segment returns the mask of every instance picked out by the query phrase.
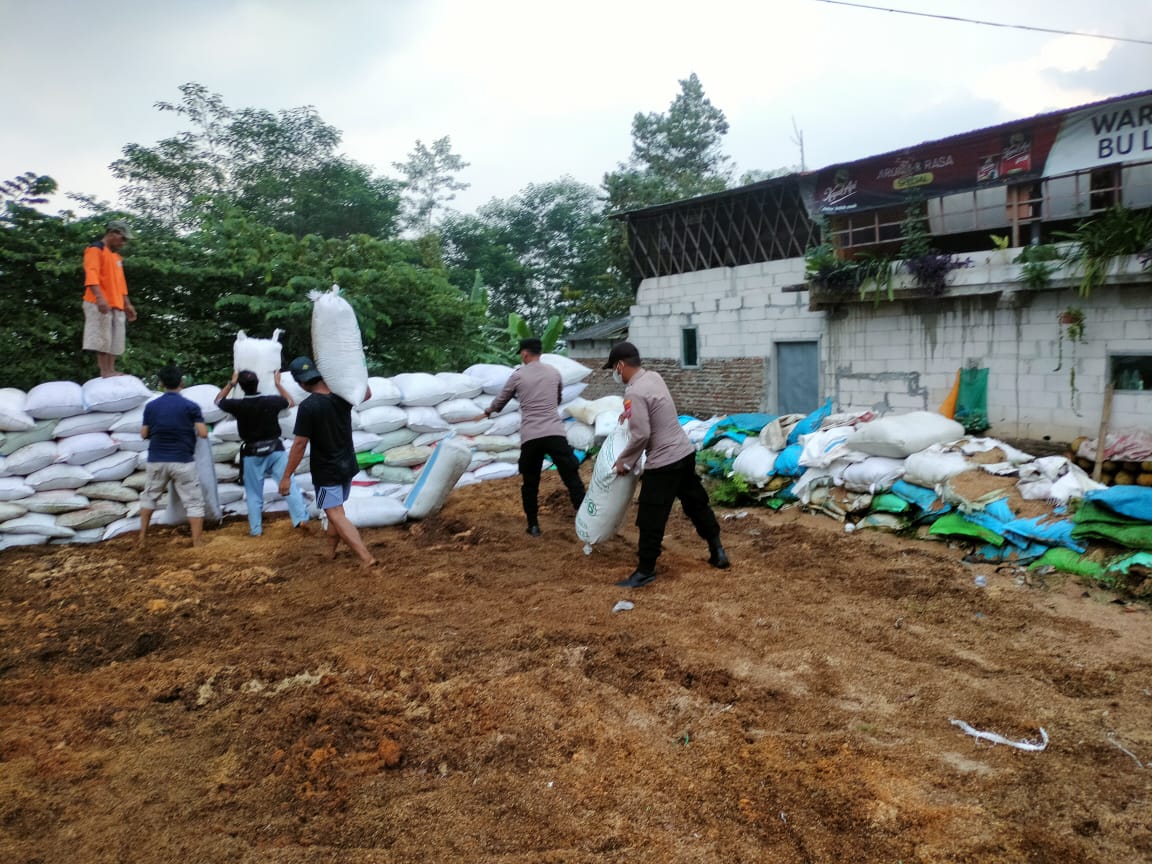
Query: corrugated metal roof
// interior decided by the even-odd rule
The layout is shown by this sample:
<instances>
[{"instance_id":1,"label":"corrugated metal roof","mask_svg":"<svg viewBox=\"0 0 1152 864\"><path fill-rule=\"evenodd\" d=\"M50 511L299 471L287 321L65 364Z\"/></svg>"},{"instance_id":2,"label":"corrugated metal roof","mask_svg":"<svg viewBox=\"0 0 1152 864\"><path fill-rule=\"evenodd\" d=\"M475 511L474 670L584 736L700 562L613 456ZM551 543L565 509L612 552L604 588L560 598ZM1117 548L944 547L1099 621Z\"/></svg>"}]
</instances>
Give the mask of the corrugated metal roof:
<instances>
[{"instance_id":1,"label":"corrugated metal roof","mask_svg":"<svg viewBox=\"0 0 1152 864\"><path fill-rule=\"evenodd\" d=\"M630 316L622 316L605 320L568 334L563 337L566 342L571 342L577 340L587 340L608 339L618 336L623 336L627 334L630 320Z\"/></svg>"}]
</instances>

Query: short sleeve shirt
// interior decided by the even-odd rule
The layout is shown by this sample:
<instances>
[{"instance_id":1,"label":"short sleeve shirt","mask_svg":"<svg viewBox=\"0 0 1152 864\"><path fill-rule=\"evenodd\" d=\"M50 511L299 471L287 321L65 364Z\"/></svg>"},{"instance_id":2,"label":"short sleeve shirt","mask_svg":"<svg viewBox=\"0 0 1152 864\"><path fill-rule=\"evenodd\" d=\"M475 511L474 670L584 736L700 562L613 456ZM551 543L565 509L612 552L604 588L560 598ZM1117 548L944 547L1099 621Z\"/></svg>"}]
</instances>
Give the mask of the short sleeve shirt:
<instances>
[{"instance_id":1,"label":"short sleeve shirt","mask_svg":"<svg viewBox=\"0 0 1152 864\"><path fill-rule=\"evenodd\" d=\"M248 396L241 399L224 399L217 403L220 409L236 417L239 434L243 441L248 442L266 441L275 438L280 438L281 433L278 416L281 412L289 407L287 399L277 395Z\"/></svg>"},{"instance_id":2,"label":"short sleeve shirt","mask_svg":"<svg viewBox=\"0 0 1152 864\"><path fill-rule=\"evenodd\" d=\"M335 394L312 393L299 405L294 430L295 435L309 439L311 475L315 486L340 486L350 481L359 470L355 455L352 433L351 404Z\"/></svg>"},{"instance_id":3,"label":"short sleeve shirt","mask_svg":"<svg viewBox=\"0 0 1152 864\"><path fill-rule=\"evenodd\" d=\"M142 423L149 429L148 463L164 462L185 463L194 461L197 435L195 425L204 421L201 409L196 403L176 393L166 392L158 398L145 404Z\"/></svg>"},{"instance_id":4,"label":"short sleeve shirt","mask_svg":"<svg viewBox=\"0 0 1152 864\"><path fill-rule=\"evenodd\" d=\"M83 301L95 303L96 297L90 286L95 285L99 286L104 297L110 308L123 310L128 291L123 269L123 261L120 255L107 248L103 241L97 241L88 246L84 253L85 292Z\"/></svg>"}]
</instances>

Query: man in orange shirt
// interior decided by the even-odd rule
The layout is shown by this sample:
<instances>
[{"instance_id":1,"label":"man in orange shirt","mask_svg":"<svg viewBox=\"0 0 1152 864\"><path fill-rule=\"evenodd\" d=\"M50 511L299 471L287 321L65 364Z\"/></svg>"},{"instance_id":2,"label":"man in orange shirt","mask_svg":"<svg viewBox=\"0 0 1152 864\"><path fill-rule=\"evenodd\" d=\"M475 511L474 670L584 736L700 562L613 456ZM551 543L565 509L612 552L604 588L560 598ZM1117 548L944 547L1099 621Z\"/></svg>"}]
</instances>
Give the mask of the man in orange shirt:
<instances>
[{"instance_id":1,"label":"man in orange shirt","mask_svg":"<svg viewBox=\"0 0 1152 864\"><path fill-rule=\"evenodd\" d=\"M102 240L96 241L87 247L84 254L84 266L85 276L83 349L96 352L100 377L111 377L119 374L115 368L116 357L125 352L125 323L135 321L137 317L136 311L129 300L122 259L118 252L132 236L128 226L124 221L115 220L108 223Z\"/></svg>"}]
</instances>

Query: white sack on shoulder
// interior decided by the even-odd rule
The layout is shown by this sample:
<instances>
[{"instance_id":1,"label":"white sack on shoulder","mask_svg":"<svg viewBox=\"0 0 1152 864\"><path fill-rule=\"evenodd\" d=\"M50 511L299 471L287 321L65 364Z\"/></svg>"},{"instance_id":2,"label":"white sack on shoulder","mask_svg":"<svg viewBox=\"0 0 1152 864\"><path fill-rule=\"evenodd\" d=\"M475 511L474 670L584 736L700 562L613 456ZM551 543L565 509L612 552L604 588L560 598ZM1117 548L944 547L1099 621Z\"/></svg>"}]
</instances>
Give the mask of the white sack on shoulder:
<instances>
[{"instance_id":1,"label":"white sack on shoulder","mask_svg":"<svg viewBox=\"0 0 1152 864\"><path fill-rule=\"evenodd\" d=\"M368 387L368 375L359 325L353 308L340 294L340 287L334 284L329 292L311 292L308 298L313 301L311 332L315 363L329 389L355 407L364 401Z\"/></svg>"},{"instance_id":2,"label":"white sack on shoulder","mask_svg":"<svg viewBox=\"0 0 1152 864\"><path fill-rule=\"evenodd\" d=\"M234 359L233 368L235 372L252 371L258 376L258 392L267 395L278 395L273 374L283 368L282 355L282 348L279 340L282 330L276 329L270 339L251 338L242 330L237 333L233 348Z\"/></svg>"}]
</instances>

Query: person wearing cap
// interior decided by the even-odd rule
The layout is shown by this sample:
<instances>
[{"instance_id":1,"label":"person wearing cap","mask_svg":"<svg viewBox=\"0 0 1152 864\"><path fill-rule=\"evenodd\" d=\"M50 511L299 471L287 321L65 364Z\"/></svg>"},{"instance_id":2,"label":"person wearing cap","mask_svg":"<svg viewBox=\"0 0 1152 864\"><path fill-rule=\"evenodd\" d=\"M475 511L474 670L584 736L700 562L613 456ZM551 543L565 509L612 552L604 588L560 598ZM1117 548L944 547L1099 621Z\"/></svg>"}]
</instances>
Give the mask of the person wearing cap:
<instances>
[{"instance_id":1,"label":"person wearing cap","mask_svg":"<svg viewBox=\"0 0 1152 864\"><path fill-rule=\"evenodd\" d=\"M515 370L483 416L488 417L501 411L515 395L518 401L522 418L520 430L521 444L518 469L522 479L522 505L527 521L527 533L532 536L540 536L538 517L538 493L543 461L546 456L552 460L568 492L574 509L578 512L587 491L579 475L579 464L565 434L564 426L558 412L563 386L561 376L555 368L541 361L542 344L539 338L525 338L519 342L519 355L523 365Z\"/></svg>"},{"instance_id":2,"label":"person wearing cap","mask_svg":"<svg viewBox=\"0 0 1152 864\"><path fill-rule=\"evenodd\" d=\"M119 374L115 368L116 358L124 353L126 322L136 321L137 313L129 299L122 258L118 253L132 236L129 226L123 221L115 220L107 223L104 237L85 248L83 263L85 275L83 349L96 353L100 377L111 377Z\"/></svg>"},{"instance_id":3,"label":"person wearing cap","mask_svg":"<svg viewBox=\"0 0 1152 864\"><path fill-rule=\"evenodd\" d=\"M353 443L351 414L353 406L330 390L312 360L307 357L297 357L288 367L294 379L309 395L298 407L294 430L294 439L279 486L280 495L287 496L290 491L292 476L308 450L317 504L327 517L328 557L334 558L341 539L356 553L365 568L374 566L377 562L362 540L356 527L346 515L343 506L350 493L352 479L359 471ZM371 398L370 388L364 398Z\"/></svg>"},{"instance_id":4,"label":"person wearing cap","mask_svg":"<svg viewBox=\"0 0 1152 864\"><path fill-rule=\"evenodd\" d=\"M149 441L145 487L140 496L140 527L138 545L144 545L152 514L156 508L160 497L170 485L183 505L188 518L193 546L200 546L205 504L195 462L196 438L208 438L208 429L198 404L180 395L184 376L180 367L170 365L161 370L158 377L166 392L144 406L141 437Z\"/></svg>"},{"instance_id":5,"label":"person wearing cap","mask_svg":"<svg viewBox=\"0 0 1152 864\"><path fill-rule=\"evenodd\" d=\"M674 502L678 499L698 534L709 546L709 565L722 569L729 567L729 559L720 541L720 527L695 468L695 449L680 425L677 410L666 384L658 373L642 368L638 349L631 342L620 342L613 347L604 368L612 370L614 381L625 384L625 409L621 419L629 422L629 440L615 462L616 473L622 475L635 470L642 454L646 454L638 503L637 525L639 532L637 569L628 578L615 583L620 587L639 588L653 581L667 522Z\"/></svg>"},{"instance_id":6,"label":"person wearing cap","mask_svg":"<svg viewBox=\"0 0 1152 864\"><path fill-rule=\"evenodd\" d=\"M217 406L237 419L238 432L243 443L240 454L251 536L260 536L262 532L263 489L265 477L271 477L279 484L284 475L288 457L280 436L279 414L296 404L282 384L279 369L272 376L279 395L263 395L259 393L259 376L251 370L236 371L214 400ZM288 474L289 490L286 499L293 527L301 527L309 520L302 492L292 476ZM237 383L245 395L240 399L228 398Z\"/></svg>"}]
</instances>

